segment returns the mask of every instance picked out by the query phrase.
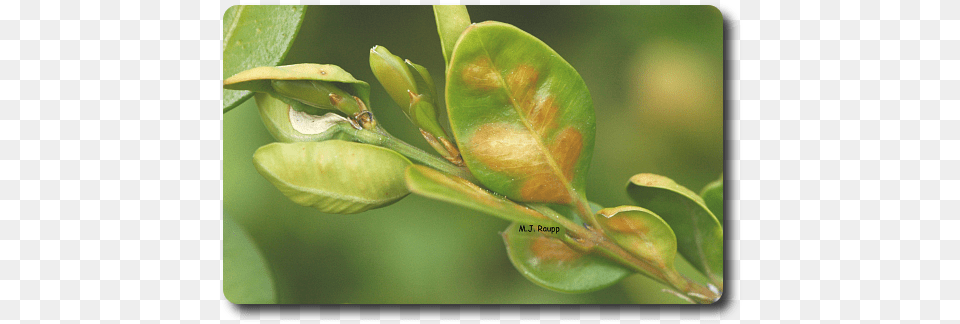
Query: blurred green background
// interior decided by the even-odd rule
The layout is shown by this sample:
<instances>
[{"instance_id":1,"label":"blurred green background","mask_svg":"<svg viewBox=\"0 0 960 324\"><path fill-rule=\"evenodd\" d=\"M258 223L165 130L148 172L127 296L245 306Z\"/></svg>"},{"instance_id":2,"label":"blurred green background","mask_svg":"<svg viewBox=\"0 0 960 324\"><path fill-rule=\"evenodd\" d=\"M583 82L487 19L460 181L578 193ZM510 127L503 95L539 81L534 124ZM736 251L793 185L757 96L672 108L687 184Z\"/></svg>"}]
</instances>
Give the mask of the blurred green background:
<instances>
[{"instance_id":1,"label":"blurred green background","mask_svg":"<svg viewBox=\"0 0 960 324\"><path fill-rule=\"evenodd\" d=\"M278 303L452 303L456 304L493 303L683 303L680 299L660 291L663 286L637 274L608 289L577 295L558 293L536 286L521 276L509 262L499 234L509 223L474 211L412 195L389 207L352 215L329 215L293 203L256 172L251 159L256 148L274 141L262 124L252 99L223 116L223 210L245 230L262 252L274 279ZM624 192L628 177L645 171L665 175L696 192L723 172L723 31L720 11L709 6L467 6L473 22L495 20L512 24L539 38L565 58L582 75L592 95L597 118L596 146L586 189L589 199L606 207L632 204ZM368 63L369 48L382 44L395 54L427 67L442 89L444 63L431 7L427 6L316 6L308 8L300 33L284 63L321 63L338 65L372 86L372 109L385 128L398 137L425 150L433 152L372 75ZM694 278L703 279L684 262L678 262L682 272Z\"/></svg>"}]
</instances>

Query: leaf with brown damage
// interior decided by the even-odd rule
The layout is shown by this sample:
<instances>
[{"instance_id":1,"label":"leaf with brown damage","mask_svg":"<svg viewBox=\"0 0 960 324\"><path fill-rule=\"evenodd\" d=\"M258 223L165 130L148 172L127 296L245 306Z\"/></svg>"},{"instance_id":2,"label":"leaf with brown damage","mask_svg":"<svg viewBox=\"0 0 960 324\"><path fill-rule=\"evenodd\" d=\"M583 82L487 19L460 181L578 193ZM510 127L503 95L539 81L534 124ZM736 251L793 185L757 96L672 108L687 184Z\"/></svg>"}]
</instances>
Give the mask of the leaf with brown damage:
<instances>
[{"instance_id":1,"label":"leaf with brown damage","mask_svg":"<svg viewBox=\"0 0 960 324\"><path fill-rule=\"evenodd\" d=\"M553 290L570 293L579 293L592 291L604 288L614 284L632 273L628 269L594 253L577 250L559 238L544 235L533 229L527 224L514 222L502 234L507 250L509 258L518 271L529 280L543 287Z\"/></svg>"},{"instance_id":2,"label":"leaf with brown damage","mask_svg":"<svg viewBox=\"0 0 960 324\"><path fill-rule=\"evenodd\" d=\"M554 51L540 40L511 25L497 22L485 22L473 25L465 31L454 49L447 75L447 106L451 127L459 145L466 165L483 185L516 201L565 204L584 200L585 179L594 144L595 120L590 94L578 73Z\"/></svg>"}]
</instances>

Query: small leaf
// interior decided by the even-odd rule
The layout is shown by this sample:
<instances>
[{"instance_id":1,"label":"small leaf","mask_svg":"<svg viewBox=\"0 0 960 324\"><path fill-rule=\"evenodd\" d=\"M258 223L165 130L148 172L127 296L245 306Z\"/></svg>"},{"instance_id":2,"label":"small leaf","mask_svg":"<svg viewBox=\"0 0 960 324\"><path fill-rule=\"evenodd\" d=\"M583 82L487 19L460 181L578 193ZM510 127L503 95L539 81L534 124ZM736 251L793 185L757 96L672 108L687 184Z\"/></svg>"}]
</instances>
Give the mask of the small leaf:
<instances>
[{"instance_id":1,"label":"small leaf","mask_svg":"<svg viewBox=\"0 0 960 324\"><path fill-rule=\"evenodd\" d=\"M290 49L303 21L306 6L274 6L258 5L256 6L233 6L226 11L223 18L223 76L231 76L241 71L260 66L274 66L280 64ZM253 94L248 91L223 90L223 109L224 113L237 106Z\"/></svg>"},{"instance_id":2,"label":"small leaf","mask_svg":"<svg viewBox=\"0 0 960 324\"><path fill-rule=\"evenodd\" d=\"M525 202L567 204L585 198L585 181L593 150L595 131L595 118L589 91L579 74L555 52L540 40L511 25L497 22L485 22L470 26L456 45L447 75L446 98L451 127L467 167L483 185L516 201Z\"/></svg>"},{"instance_id":3,"label":"small leaf","mask_svg":"<svg viewBox=\"0 0 960 324\"><path fill-rule=\"evenodd\" d=\"M509 259L522 275L536 284L552 290L569 293L582 293L598 290L612 285L629 275L632 271L600 256L579 251L572 248L558 238L542 235L535 232L521 231L521 223L513 222L502 235L506 245Z\"/></svg>"},{"instance_id":4,"label":"small leaf","mask_svg":"<svg viewBox=\"0 0 960 324\"><path fill-rule=\"evenodd\" d=\"M437 25L446 66L449 66L454 47L463 32L467 29L471 22L466 6L460 5L434 5L433 8Z\"/></svg>"},{"instance_id":5,"label":"small leaf","mask_svg":"<svg viewBox=\"0 0 960 324\"><path fill-rule=\"evenodd\" d=\"M223 292L225 297L234 304L272 304L277 302L273 276L269 266L257 246L241 226L225 213L223 221Z\"/></svg>"},{"instance_id":6,"label":"small leaf","mask_svg":"<svg viewBox=\"0 0 960 324\"><path fill-rule=\"evenodd\" d=\"M276 97L291 105L299 111L303 111L318 115L323 114L322 110L339 110L349 115L356 114L362 108L351 98L355 96L361 99L365 105L369 107L370 86L366 82L355 79L352 75L335 65L309 64L310 63L271 67L267 66L254 68L237 73L224 81L224 87L228 89L247 90L272 94ZM332 101L331 94L338 96L343 106L339 106Z\"/></svg>"},{"instance_id":7,"label":"small leaf","mask_svg":"<svg viewBox=\"0 0 960 324\"><path fill-rule=\"evenodd\" d=\"M254 155L256 170L295 203L305 206L311 206L325 213L351 214L389 205L404 197L409 193L404 182L404 170L412 164L406 158L391 150L371 145L337 140L319 142L273 143L259 148Z\"/></svg>"},{"instance_id":8,"label":"small leaf","mask_svg":"<svg viewBox=\"0 0 960 324\"><path fill-rule=\"evenodd\" d=\"M519 222L523 224L538 224L546 226L556 226L553 222L531 209L517 204L500 196L495 195L464 179L437 171L424 166L414 165L406 169L406 182L410 191L421 196L454 204L489 214L506 220Z\"/></svg>"},{"instance_id":9,"label":"small leaf","mask_svg":"<svg viewBox=\"0 0 960 324\"><path fill-rule=\"evenodd\" d=\"M672 229L676 234L679 253L685 257L693 266L702 272L712 281L719 284L723 282L723 230L716 218L705 205L702 199L693 192L670 179L662 176L651 174L639 174L631 177L627 190L629 195L640 205L659 215Z\"/></svg>"},{"instance_id":10,"label":"small leaf","mask_svg":"<svg viewBox=\"0 0 960 324\"><path fill-rule=\"evenodd\" d=\"M650 211L639 207L631 206L619 206L621 207L607 208L599 211L598 221L605 232L619 245L634 255L661 269L673 269L675 257L677 253L677 241L674 233L668 224L658 216Z\"/></svg>"},{"instance_id":11,"label":"small leaf","mask_svg":"<svg viewBox=\"0 0 960 324\"><path fill-rule=\"evenodd\" d=\"M717 218L722 227L724 219L724 194L723 175L721 175L719 179L706 185L702 190L700 194L706 205Z\"/></svg>"},{"instance_id":12,"label":"small leaf","mask_svg":"<svg viewBox=\"0 0 960 324\"><path fill-rule=\"evenodd\" d=\"M353 129L348 119L334 113L328 113L322 116L313 115L293 109L289 105L267 93L257 93L254 97L258 106L261 118L265 126L274 138L282 142L301 142L322 141L330 139L344 139L342 131L346 129Z\"/></svg>"}]
</instances>

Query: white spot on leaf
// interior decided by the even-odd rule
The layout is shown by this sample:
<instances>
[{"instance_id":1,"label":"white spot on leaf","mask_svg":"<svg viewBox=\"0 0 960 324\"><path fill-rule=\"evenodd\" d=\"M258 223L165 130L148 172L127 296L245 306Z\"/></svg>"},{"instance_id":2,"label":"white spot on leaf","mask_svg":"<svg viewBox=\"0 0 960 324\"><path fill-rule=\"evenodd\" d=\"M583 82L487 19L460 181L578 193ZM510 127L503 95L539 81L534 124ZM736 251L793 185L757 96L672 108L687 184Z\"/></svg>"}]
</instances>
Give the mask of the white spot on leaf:
<instances>
[{"instance_id":1,"label":"white spot on leaf","mask_svg":"<svg viewBox=\"0 0 960 324\"><path fill-rule=\"evenodd\" d=\"M319 134L327 130L331 127L338 123L349 122L345 117L332 113L328 113L322 116L313 115L290 108L288 108L289 112L289 118L293 128L297 131L303 134Z\"/></svg>"}]
</instances>

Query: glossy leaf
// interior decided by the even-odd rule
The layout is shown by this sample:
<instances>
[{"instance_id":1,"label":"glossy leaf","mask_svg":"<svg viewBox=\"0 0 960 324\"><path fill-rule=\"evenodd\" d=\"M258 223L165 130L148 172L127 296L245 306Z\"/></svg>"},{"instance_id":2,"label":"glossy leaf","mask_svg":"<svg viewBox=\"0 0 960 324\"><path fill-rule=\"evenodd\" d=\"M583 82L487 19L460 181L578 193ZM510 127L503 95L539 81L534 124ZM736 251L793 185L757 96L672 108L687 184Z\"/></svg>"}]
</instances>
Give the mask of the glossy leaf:
<instances>
[{"instance_id":1,"label":"glossy leaf","mask_svg":"<svg viewBox=\"0 0 960 324\"><path fill-rule=\"evenodd\" d=\"M502 235L506 245L509 259L522 275L536 284L552 290L570 293L582 293L598 290L612 285L629 275L631 271L617 264L598 255L584 253L572 248L558 238L539 234L535 232L529 233L521 230L520 223L514 222L505 231Z\"/></svg>"},{"instance_id":2,"label":"glossy leaf","mask_svg":"<svg viewBox=\"0 0 960 324\"><path fill-rule=\"evenodd\" d=\"M675 234L667 223L654 213L643 208L632 206L619 206L621 207L607 208L598 212L598 220L605 233L627 251L661 269L672 269L674 265L674 260L677 253L677 242Z\"/></svg>"},{"instance_id":3,"label":"glossy leaf","mask_svg":"<svg viewBox=\"0 0 960 324\"><path fill-rule=\"evenodd\" d=\"M447 75L446 97L451 127L467 166L483 185L516 201L567 204L584 197L585 181L593 150L595 131L595 118L589 91L578 73L555 52L540 40L511 25L497 22L485 22L469 26L456 45Z\"/></svg>"},{"instance_id":4,"label":"glossy leaf","mask_svg":"<svg viewBox=\"0 0 960 324\"><path fill-rule=\"evenodd\" d=\"M722 227L724 219L724 193L723 176L721 175L719 179L706 185L701 191L700 195L703 199L706 205L717 218Z\"/></svg>"},{"instance_id":5,"label":"glossy leaf","mask_svg":"<svg viewBox=\"0 0 960 324\"><path fill-rule=\"evenodd\" d=\"M224 80L224 87L228 89L245 90L272 94L279 99L289 104L297 110L319 115L325 110L338 110L350 115L355 114L361 110L360 104L355 102L352 97L356 96L362 100L364 105L369 107L370 86L366 82L355 79L352 75L335 65L312 64L307 63L273 67L266 66L254 68L240 72ZM339 98L339 105L334 100L331 95Z\"/></svg>"},{"instance_id":6,"label":"glossy leaf","mask_svg":"<svg viewBox=\"0 0 960 324\"><path fill-rule=\"evenodd\" d=\"M454 47L462 33L467 29L471 22L466 6L460 5L434 5L433 8L437 25L446 66L449 66Z\"/></svg>"},{"instance_id":7,"label":"glossy leaf","mask_svg":"<svg viewBox=\"0 0 960 324\"><path fill-rule=\"evenodd\" d=\"M676 234L679 253L685 257L693 266L702 272L715 283L723 283L723 230L715 216L708 209L701 198L690 190L665 177L653 174L639 174L631 177L627 189L628 193L638 204L655 213L668 223Z\"/></svg>"},{"instance_id":8,"label":"glossy leaf","mask_svg":"<svg viewBox=\"0 0 960 324\"><path fill-rule=\"evenodd\" d=\"M371 145L337 140L319 142L273 143L259 148L254 155L255 165L259 173L272 183L289 198L298 204L305 206L310 206L327 213L350 214L381 207L394 203L409 193L404 182L404 170L412 164L406 158L391 150Z\"/></svg>"},{"instance_id":9,"label":"glossy leaf","mask_svg":"<svg viewBox=\"0 0 960 324\"><path fill-rule=\"evenodd\" d=\"M238 5L229 8L223 16L223 76L228 77L245 70L260 66L274 66L280 64L290 49L303 21L306 6L274 6L258 5L254 6ZM223 109L224 113L237 106L253 94L248 91L225 90L223 92Z\"/></svg>"},{"instance_id":10,"label":"glossy leaf","mask_svg":"<svg viewBox=\"0 0 960 324\"><path fill-rule=\"evenodd\" d=\"M223 295L231 302L235 304L272 304L277 302L273 275L268 264L255 243L239 224L226 214L224 214L223 225Z\"/></svg>"},{"instance_id":11,"label":"glossy leaf","mask_svg":"<svg viewBox=\"0 0 960 324\"><path fill-rule=\"evenodd\" d=\"M299 142L322 141L330 139L344 139L343 130L353 129L348 119L334 113L329 113L319 116L297 111L287 104L269 94L263 93L258 93L254 95L261 118L266 128L276 140L283 142Z\"/></svg>"},{"instance_id":12,"label":"glossy leaf","mask_svg":"<svg viewBox=\"0 0 960 324\"><path fill-rule=\"evenodd\" d=\"M546 226L555 226L553 222L531 209L517 204L509 200L491 193L464 179L434 170L425 166L413 165L406 170L406 182L410 192L429 198L455 204L464 207L489 214L506 220L519 222L523 224L538 224Z\"/></svg>"}]
</instances>

